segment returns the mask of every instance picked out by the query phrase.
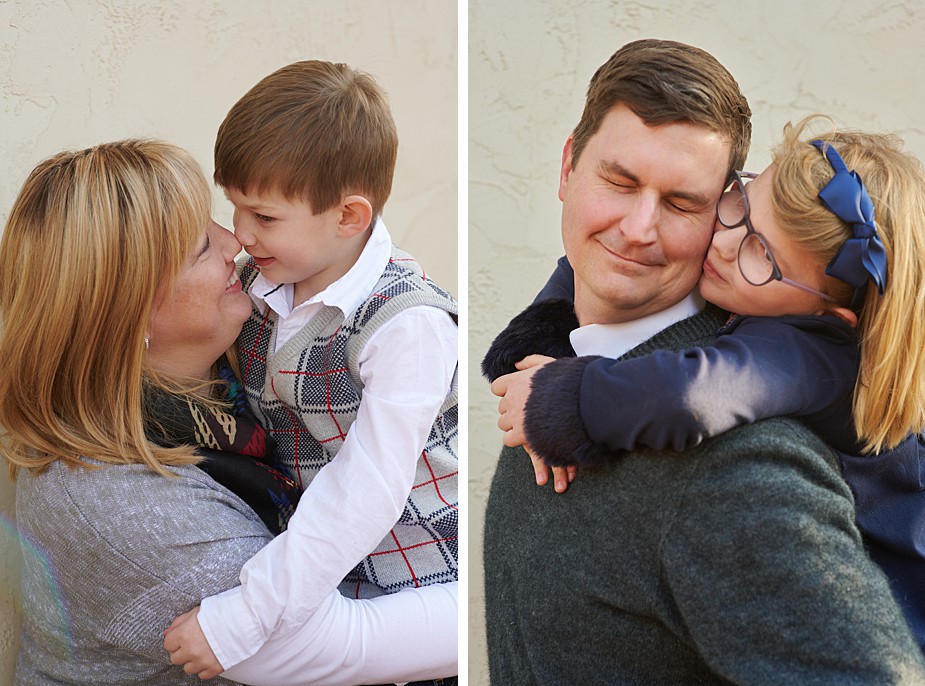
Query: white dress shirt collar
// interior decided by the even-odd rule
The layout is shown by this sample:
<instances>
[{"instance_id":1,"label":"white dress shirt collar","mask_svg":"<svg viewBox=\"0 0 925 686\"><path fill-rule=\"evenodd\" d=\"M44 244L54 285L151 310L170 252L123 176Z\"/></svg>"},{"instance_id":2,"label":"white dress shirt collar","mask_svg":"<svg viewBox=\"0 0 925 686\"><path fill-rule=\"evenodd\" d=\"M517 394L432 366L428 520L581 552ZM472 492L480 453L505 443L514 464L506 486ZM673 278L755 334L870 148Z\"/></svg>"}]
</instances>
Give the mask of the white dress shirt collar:
<instances>
[{"instance_id":1,"label":"white dress shirt collar","mask_svg":"<svg viewBox=\"0 0 925 686\"><path fill-rule=\"evenodd\" d=\"M573 330L570 335L570 342L577 355L599 355L616 359L670 325L687 318L701 311L705 304L698 292L694 292L678 303L660 312L636 320L614 324L590 324Z\"/></svg>"}]
</instances>

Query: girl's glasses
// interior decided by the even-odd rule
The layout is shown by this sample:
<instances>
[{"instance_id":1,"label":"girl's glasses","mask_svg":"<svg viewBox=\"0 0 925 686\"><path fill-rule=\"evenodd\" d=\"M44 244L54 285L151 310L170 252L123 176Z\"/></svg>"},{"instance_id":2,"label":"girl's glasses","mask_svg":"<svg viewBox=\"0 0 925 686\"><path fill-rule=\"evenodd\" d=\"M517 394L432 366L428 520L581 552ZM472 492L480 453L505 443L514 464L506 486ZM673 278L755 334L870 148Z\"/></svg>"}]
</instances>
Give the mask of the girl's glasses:
<instances>
[{"instance_id":1,"label":"girl's glasses","mask_svg":"<svg viewBox=\"0 0 925 686\"><path fill-rule=\"evenodd\" d=\"M745 188L745 179L751 180L757 178L758 174L744 171L734 171L730 181L717 203L717 215L720 222L725 228L735 228L745 225L747 232L739 247L737 260L739 269L744 279L753 286L761 286L776 280L802 290L830 302L835 302L834 298L822 292L783 276L770 248L763 235L756 231L750 220L750 208Z\"/></svg>"}]
</instances>

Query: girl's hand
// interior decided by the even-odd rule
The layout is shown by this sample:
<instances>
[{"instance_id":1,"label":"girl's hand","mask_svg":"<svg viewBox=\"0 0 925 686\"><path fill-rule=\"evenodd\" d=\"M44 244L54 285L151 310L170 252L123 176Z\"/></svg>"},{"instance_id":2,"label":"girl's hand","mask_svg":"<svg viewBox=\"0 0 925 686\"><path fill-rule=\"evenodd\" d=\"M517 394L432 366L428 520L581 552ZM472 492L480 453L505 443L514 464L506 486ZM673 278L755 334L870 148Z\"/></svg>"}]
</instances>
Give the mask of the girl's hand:
<instances>
[{"instance_id":1,"label":"girl's hand","mask_svg":"<svg viewBox=\"0 0 925 686\"><path fill-rule=\"evenodd\" d=\"M515 364L519 371L499 377L491 385L492 393L502 398L498 406L499 415L498 426L504 433L503 444L509 447L523 446L532 459L537 484L541 486L547 484L549 469L541 458L535 455L526 443L526 437L524 431L524 409L530 394L533 374L555 358L532 354ZM559 493L564 493L577 474L577 467L553 467L552 471L555 491Z\"/></svg>"},{"instance_id":2,"label":"girl's hand","mask_svg":"<svg viewBox=\"0 0 925 686\"><path fill-rule=\"evenodd\" d=\"M200 679L210 679L224 671L211 648L201 628L197 618L199 607L196 608L175 618L170 626L165 632L164 648L170 653L170 662L176 665L182 665L185 672L191 674L197 674Z\"/></svg>"},{"instance_id":3,"label":"girl's hand","mask_svg":"<svg viewBox=\"0 0 925 686\"><path fill-rule=\"evenodd\" d=\"M522 360L515 365L520 371L505 375L498 378L491 384L491 392L501 398L498 407L499 415L498 426L505 434L503 440L504 446L513 447L525 444L526 440L524 433L524 408L530 394L532 377L542 366L554 359L538 355L532 355Z\"/></svg>"},{"instance_id":4,"label":"girl's hand","mask_svg":"<svg viewBox=\"0 0 925 686\"><path fill-rule=\"evenodd\" d=\"M540 457L533 454L528 446L524 446L533 464L537 485L542 486L548 482L548 475L551 468L553 476L553 482L554 490L558 493L564 493L575 478L577 474L578 467L574 466L549 468Z\"/></svg>"}]
</instances>

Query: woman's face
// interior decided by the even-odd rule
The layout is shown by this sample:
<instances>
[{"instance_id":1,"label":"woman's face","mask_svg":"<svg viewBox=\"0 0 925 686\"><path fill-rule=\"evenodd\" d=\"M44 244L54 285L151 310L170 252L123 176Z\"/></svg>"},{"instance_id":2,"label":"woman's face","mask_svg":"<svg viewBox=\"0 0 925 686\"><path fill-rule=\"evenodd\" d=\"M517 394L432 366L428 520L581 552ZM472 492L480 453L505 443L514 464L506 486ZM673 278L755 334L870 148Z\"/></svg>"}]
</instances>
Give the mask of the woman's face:
<instances>
[{"instance_id":1,"label":"woman's face","mask_svg":"<svg viewBox=\"0 0 925 686\"><path fill-rule=\"evenodd\" d=\"M193 252L188 258L176 280L173 291L160 293L156 299L148 330L149 344L148 356L153 366L159 371L205 379L213 362L233 344L251 310L250 297L243 292L236 274L234 259L241 248L233 234L211 220Z\"/></svg>"}]
</instances>

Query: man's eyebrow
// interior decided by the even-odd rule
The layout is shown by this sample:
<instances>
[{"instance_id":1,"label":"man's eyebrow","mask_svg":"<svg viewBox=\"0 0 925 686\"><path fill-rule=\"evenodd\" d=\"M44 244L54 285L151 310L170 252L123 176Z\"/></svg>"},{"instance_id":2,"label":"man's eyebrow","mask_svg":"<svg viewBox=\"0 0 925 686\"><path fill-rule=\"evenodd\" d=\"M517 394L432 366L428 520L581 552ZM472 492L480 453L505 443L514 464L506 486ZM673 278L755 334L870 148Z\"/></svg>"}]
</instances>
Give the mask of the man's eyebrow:
<instances>
[{"instance_id":1,"label":"man's eyebrow","mask_svg":"<svg viewBox=\"0 0 925 686\"><path fill-rule=\"evenodd\" d=\"M637 176L618 162L614 160L602 160L600 163L601 171L607 175L615 175L625 178L633 183L638 184L639 180Z\"/></svg>"},{"instance_id":2,"label":"man's eyebrow","mask_svg":"<svg viewBox=\"0 0 925 686\"><path fill-rule=\"evenodd\" d=\"M704 207L713 204L714 201L701 193L679 190L672 190L665 194L665 197L674 199L683 200L695 207ZM601 171L607 175L614 175L622 177L637 185L640 183L639 178L632 172L615 160L605 160L600 163Z\"/></svg>"}]
</instances>

